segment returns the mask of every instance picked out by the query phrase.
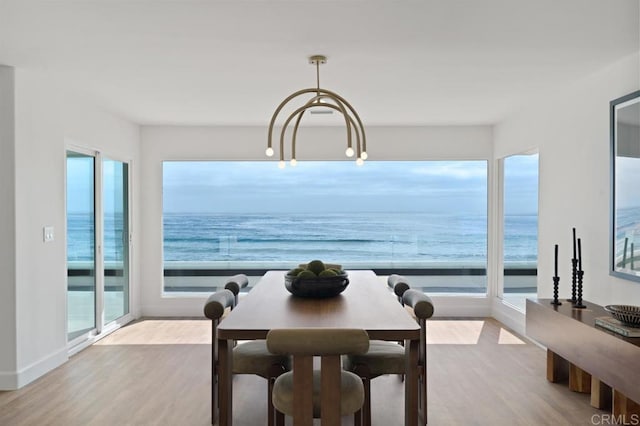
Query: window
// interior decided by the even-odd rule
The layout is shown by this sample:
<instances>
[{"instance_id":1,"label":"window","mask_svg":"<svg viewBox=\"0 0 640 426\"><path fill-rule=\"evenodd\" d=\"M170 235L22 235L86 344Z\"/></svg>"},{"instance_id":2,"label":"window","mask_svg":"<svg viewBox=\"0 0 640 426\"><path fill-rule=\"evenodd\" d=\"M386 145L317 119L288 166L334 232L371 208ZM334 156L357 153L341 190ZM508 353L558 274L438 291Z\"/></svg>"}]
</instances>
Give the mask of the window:
<instances>
[{"instance_id":1,"label":"window","mask_svg":"<svg viewBox=\"0 0 640 426\"><path fill-rule=\"evenodd\" d=\"M165 291L212 291L217 285L214 278L238 272L260 275L267 269L288 269L300 263L316 259L342 264L346 268L372 269L381 274L396 272L420 276L420 284L432 291L486 293L487 231L487 162L483 161L370 161L360 168L351 162L299 162L297 166L280 169L272 162L200 162L166 161L163 165L163 239Z\"/></svg>"},{"instance_id":2,"label":"window","mask_svg":"<svg viewBox=\"0 0 640 426\"><path fill-rule=\"evenodd\" d=\"M530 155L515 155L505 158L503 163L504 167L504 245L504 279L503 296L505 300L524 310L526 297L535 296L537 292L537 242L538 220L538 154Z\"/></svg>"}]
</instances>

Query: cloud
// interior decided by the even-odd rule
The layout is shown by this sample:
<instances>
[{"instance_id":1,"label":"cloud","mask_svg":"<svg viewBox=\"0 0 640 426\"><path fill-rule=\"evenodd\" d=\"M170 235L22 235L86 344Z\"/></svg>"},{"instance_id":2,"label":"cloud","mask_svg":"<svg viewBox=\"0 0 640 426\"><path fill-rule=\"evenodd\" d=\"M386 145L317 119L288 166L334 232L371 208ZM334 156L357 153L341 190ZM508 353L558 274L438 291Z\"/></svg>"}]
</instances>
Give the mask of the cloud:
<instances>
[{"instance_id":1,"label":"cloud","mask_svg":"<svg viewBox=\"0 0 640 426\"><path fill-rule=\"evenodd\" d=\"M351 161L334 162L319 161L299 162L297 167L287 167L283 170L278 169L275 162L164 162L164 209L168 212L291 212L416 211L434 211L441 212L466 210L486 214L487 174L487 161L371 161L359 168Z\"/></svg>"}]
</instances>

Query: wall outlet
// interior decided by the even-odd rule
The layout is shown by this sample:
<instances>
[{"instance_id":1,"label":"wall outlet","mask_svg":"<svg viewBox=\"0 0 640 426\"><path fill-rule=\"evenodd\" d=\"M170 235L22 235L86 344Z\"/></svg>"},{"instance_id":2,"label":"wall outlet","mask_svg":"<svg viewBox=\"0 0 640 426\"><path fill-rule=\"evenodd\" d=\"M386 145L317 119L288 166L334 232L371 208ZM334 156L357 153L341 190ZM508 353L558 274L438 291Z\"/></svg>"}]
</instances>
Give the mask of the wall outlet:
<instances>
[{"instance_id":1,"label":"wall outlet","mask_svg":"<svg viewBox=\"0 0 640 426\"><path fill-rule=\"evenodd\" d=\"M43 229L43 240L45 243L54 241L54 227L52 226L45 226Z\"/></svg>"}]
</instances>

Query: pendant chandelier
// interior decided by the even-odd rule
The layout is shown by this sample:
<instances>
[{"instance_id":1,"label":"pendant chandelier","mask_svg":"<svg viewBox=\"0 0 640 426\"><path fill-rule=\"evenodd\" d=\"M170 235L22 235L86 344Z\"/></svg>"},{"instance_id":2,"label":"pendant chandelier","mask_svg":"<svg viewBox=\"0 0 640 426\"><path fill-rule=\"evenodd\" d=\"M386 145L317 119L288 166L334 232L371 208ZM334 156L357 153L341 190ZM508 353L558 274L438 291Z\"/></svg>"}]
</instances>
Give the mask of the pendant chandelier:
<instances>
[{"instance_id":1,"label":"pendant chandelier","mask_svg":"<svg viewBox=\"0 0 640 426\"><path fill-rule=\"evenodd\" d=\"M309 94L314 94L307 102L293 111L284 122L280 135L279 154L279 168L285 168L285 134L292 120L295 119L291 141L291 152L290 165L295 166L297 162L296 155L296 138L299 126L305 111L318 108L322 108L318 113L325 113L327 108L337 111L344 117L347 139L347 146L345 153L348 158L356 155L356 164L361 165L367 157L365 132L360 118L352 106L342 97L334 92L320 88L319 67L327 61L326 57L321 55L309 56L309 63L316 66L317 84L316 88L301 89L285 98L276 109L271 119L268 132L268 145L265 154L270 157L274 156L273 141L273 129L278 116L284 106L294 99L302 95ZM356 143L354 151L353 143L354 134Z\"/></svg>"}]
</instances>

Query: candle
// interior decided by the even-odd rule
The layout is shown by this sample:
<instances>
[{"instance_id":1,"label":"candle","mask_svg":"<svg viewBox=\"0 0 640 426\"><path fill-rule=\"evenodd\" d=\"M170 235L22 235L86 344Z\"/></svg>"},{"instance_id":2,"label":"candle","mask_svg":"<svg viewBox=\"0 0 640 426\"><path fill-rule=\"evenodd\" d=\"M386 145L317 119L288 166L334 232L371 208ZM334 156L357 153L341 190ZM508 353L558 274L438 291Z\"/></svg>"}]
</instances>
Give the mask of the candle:
<instances>
[{"instance_id":1,"label":"candle","mask_svg":"<svg viewBox=\"0 0 640 426\"><path fill-rule=\"evenodd\" d=\"M555 245L554 270L554 276L557 277L558 275L558 244Z\"/></svg>"},{"instance_id":2,"label":"candle","mask_svg":"<svg viewBox=\"0 0 640 426\"><path fill-rule=\"evenodd\" d=\"M573 231L573 259L577 259L576 254L576 230L574 226Z\"/></svg>"},{"instance_id":3,"label":"candle","mask_svg":"<svg viewBox=\"0 0 640 426\"><path fill-rule=\"evenodd\" d=\"M578 253L578 270L582 271L582 265L581 246L581 239L579 238L577 239Z\"/></svg>"}]
</instances>

